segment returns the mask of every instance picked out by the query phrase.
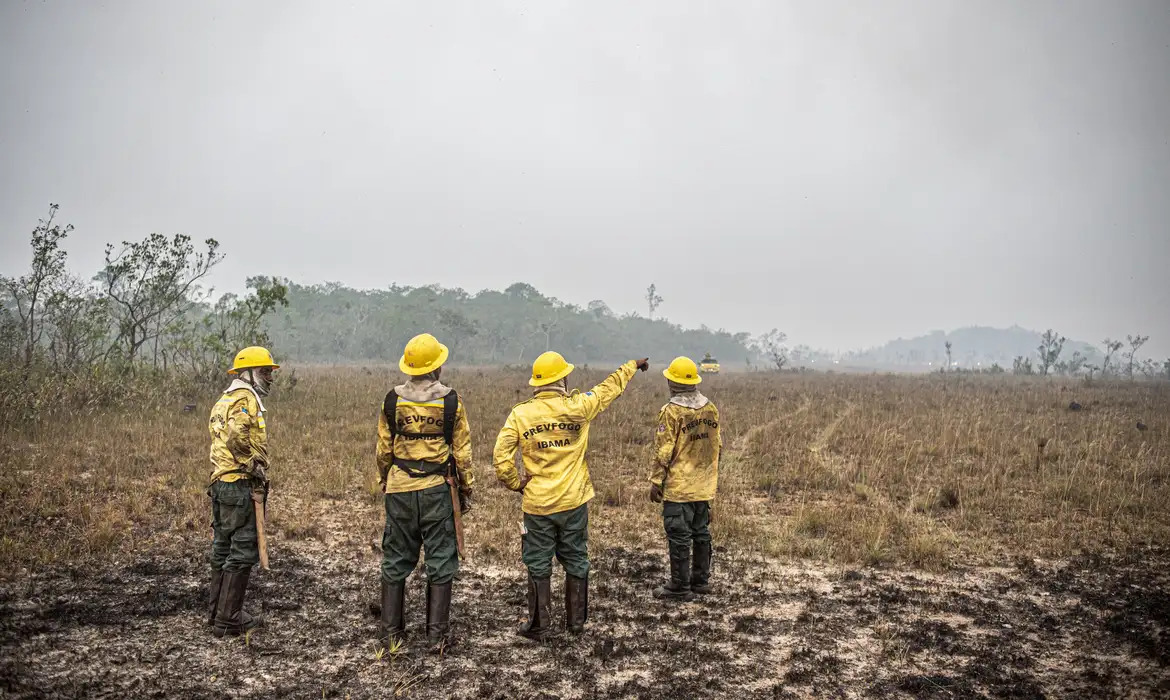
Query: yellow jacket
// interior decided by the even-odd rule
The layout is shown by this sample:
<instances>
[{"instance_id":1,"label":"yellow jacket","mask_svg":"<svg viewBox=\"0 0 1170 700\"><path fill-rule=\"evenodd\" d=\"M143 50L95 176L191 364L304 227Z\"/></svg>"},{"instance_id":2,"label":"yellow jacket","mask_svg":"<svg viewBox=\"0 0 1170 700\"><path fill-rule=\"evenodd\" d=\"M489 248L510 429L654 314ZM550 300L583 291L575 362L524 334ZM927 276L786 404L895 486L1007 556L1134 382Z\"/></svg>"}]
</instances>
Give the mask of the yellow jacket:
<instances>
[{"instance_id":1,"label":"yellow jacket","mask_svg":"<svg viewBox=\"0 0 1170 700\"><path fill-rule=\"evenodd\" d=\"M675 397L661 409L656 433L654 462L650 477L651 482L663 487L663 499L670 502L710 501L716 495L719 458L722 444L719 423L719 414L716 406L699 393L695 392Z\"/></svg>"},{"instance_id":2,"label":"yellow jacket","mask_svg":"<svg viewBox=\"0 0 1170 700\"><path fill-rule=\"evenodd\" d=\"M515 463L516 450L520 449L525 473L532 478L523 491L522 511L534 515L546 515L573 509L591 500L594 492L585 458L588 440L590 421L607 408L623 391L636 370L635 362L629 361L588 392L567 394L558 389L541 390L531 399L514 406L498 436L494 450L494 463L498 479L513 491L519 489L520 479Z\"/></svg>"},{"instance_id":3,"label":"yellow jacket","mask_svg":"<svg viewBox=\"0 0 1170 700\"><path fill-rule=\"evenodd\" d=\"M443 399L452 389L435 380L426 379L414 379L394 388L398 398L396 412L398 435L392 434L383 409L379 411L376 459L385 493L396 493L417 491L446 483L443 474L415 477L393 464L394 459L444 464L452 450L462 488L471 488L474 481L470 432L462 397L458 399L451 451L443 438ZM408 436L406 433L427 433L426 437Z\"/></svg>"},{"instance_id":4,"label":"yellow jacket","mask_svg":"<svg viewBox=\"0 0 1170 700\"><path fill-rule=\"evenodd\" d=\"M247 472L256 464L268 470L268 453L265 411L259 397L251 386L240 380L235 379L211 410L209 425L211 440L210 459L212 466L212 482L218 481L231 482L248 476Z\"/></svg>"}]
</instances>

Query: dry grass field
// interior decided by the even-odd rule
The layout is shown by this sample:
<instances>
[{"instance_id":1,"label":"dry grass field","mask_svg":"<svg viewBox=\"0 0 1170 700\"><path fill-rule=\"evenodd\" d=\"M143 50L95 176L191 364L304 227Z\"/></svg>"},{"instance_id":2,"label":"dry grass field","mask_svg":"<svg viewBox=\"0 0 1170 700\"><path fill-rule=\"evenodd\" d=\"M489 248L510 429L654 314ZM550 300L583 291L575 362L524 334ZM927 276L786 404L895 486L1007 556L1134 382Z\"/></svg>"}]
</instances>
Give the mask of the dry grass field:
<instances>
[{"instance_id":1,"label":"dry grass field","mask_svg":"<svg viewBox=\"0 0 1170 700\"><path fill-rule=\"evenodd\" d=\"M296 388L281 387L268 403L273 459L269 530L272 570L253 576L252 608L264 608L267 625L247 640L216 641L200 623L210 527L206 495L208 396L190 413L177 405L149 406L0 433L0 697L80 696L501 697L890 697L1153 697L1170 693L1170 383L1112 384L964 376L731 374L709 378L701 387L722 410L725 445L714 524L716 593L700 602L670 605L651 599L650 588L666 578L665 545L659 510L646 499L649 446L666 387L657 369L636 376L626 394L594 424L589 463L598 495L591 507L592 598L588 634L538 647L510 633L524 613L518 497L496 483L489 453L510 405L529 396L524 371L453 369L444 378L464 395L472 423L477 480L475 509L466 520L468 550L452 610L459 642L439 658L409 645L397 654L378 654L367 604L375 597L382 516L372 452L380 398L401 377L387 368L302 369ZM408 597L412 627L421 623L422 585L415 576ZM573 375L581 388L605 376L594 368Z\"/></svg>"}]
</instances>

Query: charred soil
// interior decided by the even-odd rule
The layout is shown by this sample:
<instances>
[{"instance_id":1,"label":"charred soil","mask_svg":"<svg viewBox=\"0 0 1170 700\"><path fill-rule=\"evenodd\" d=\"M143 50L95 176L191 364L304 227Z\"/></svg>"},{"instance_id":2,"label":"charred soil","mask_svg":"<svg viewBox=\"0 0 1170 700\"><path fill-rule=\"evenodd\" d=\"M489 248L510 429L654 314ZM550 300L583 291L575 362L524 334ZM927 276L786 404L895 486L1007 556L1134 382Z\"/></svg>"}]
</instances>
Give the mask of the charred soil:
<instances>
[{"instance_id":1,"label":"charred soil","mask_svg":"<svg viewBox=\"0 0 1170 700\"><path fill-rule=\"evenodd\" d=\"M216 640L205 625L206 569L196 542L185 556L150 555L98 569L54 569L4 584L0 591L0 695L7 697L508 697L651 698L721 696L746 698L835 697L1037 698L1042 697L1152 697L1170 694L1170 553L1156 549L1128 557L1083 556L1057 563L1021 559L1015 567L956 569L939 575L901 569L844 569L799 562L781 563L717 547L713 594L683 604L653 600L649 591L665 578L665 553L614 548L594 552L588 632L537 645L513 634L525 612L523 568L465 564L457 584L452 616L456 642L441 653L428 653L419 640L424 593L419 571L412 577L408 594L410 640L401 651L378 654L369 604L376 596L377 552L353 548L348 555L307 540L283 547L272 571L254 573L249 607L264 614L265 624L247 639Z\"/></svg>"}]
</instances>

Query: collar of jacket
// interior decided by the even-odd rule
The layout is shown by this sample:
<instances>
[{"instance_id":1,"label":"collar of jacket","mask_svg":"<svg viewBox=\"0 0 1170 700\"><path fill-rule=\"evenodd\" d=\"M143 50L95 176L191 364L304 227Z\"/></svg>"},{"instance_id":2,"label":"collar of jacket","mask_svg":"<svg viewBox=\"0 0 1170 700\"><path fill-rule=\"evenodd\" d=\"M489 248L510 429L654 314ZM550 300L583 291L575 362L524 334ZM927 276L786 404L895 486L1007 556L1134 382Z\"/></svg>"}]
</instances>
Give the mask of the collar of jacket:
<instances>
[{"instance_id":1,"label":"collar of jacket","mask_svg":"<svg viewBox=\"0 0 1170 700\"><path fill-rule=\"evenodd\" d=\"M412 379L401 385L395 387L395 391L398 396L406 400L419 402L432 401L450 394L451 388L442 384L438 379Z\"/></svg>"},{"instance_id":2,"label":"collar of jacket","mask_svg":"<svg viewBox=\"0 0 1170 700\"><path fill-rule=\"evenodd\" d=\"M554 395L567 396L568 392L563 386L550 385L548 386L538 387L534 392L534 397L541 397L545 395Z\"/></svg>"},{"instance_id":3,"label":"collar of jacket","mask_svg":"<svg viewBox=\"0 0 1170 700\"><path fill-rule=\"evenodd\" d=\"M257 401L261 413L264 413L266 410L264 406L262 398L252 385L238 378L233 380L229 386L225 391L225 393L229 393L239 389L246 389L254 395Z\"/></svg>"},{"instance_id":4,"label":"collar of jacket","mask_svg":"<svg viewBox=\"0 0 1170 700\"><path fill-rule=\"evenodd\" d=\"M698 409L708 404L709 400L697 390L696 391L673 395L670 399L670 403L693 409Z\"/></svg>"}]
</instances>

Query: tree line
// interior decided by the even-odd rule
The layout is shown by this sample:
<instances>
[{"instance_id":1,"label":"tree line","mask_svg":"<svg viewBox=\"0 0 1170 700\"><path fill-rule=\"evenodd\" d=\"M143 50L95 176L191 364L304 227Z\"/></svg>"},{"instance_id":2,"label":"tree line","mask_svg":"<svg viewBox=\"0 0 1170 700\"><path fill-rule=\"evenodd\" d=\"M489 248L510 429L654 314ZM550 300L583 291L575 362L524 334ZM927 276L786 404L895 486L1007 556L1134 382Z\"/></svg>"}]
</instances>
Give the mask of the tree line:
<instances>
[{"instance_id":1,"label":"tree line","mask_svg":"<svg viewBox=\"0 0 1170 700\"><path fill-rule=\"evenodd\" d=\"M1150 337L1139 334L1127 335L1125 343L1107 337L1102 342L1098 362L1091 362L1089 357L1077 350L1062 360L1062 353L1067 339L1049 328L1041 337L1039 345L1036 350L1037 362L1033 364L1030 357L1020 355L1013 360L1013 373L1021 375L1033 375L1047 376L1051 373L1067 376L1085 375L1091 380L1094 376L1107 377L1124 377L1132 381L1138 377L1155 378L1170 378L1170 358L1160 363L1150 358L1138 359L1137 354Z\"/></svg>"},{"instance_id":2,"label":"tree line","mask_svg":"<svg viewBox=\"0 0 1170 700\"><path fill-rule=\"evenodd\" d=\"M452 363L471 365L525 365L546 350L558 350L574 363L606 363L647 355L668 360L682 353L697 358L709 353L740 365L754 354L748 334L705 328L687 329L661 318L644 317L634 312L617 314L602 300L592 300L583 307L545 295L528 283L516 282L502 291L486 289L473 294L460 289L433 285L414 287L391 284L386 289L358 290L335 283L304 285L287 283L287 304L266 318L263 326L275 346L291 360L334 363L363 362L391 363L397 361L407 340L419 332L432 332L452 349ZM651 293L649 307L651 314L661 302L661 296Z\"/></svg>"},{"instance_id":3,"label":"tree line","mask_svg":"<svg viewBox=\"0 0 1170 700\"><path fill-rule=\"evenodd\" d=\"M225 255L214 238L198 244L188 236L153 233L140 240L106 245L102 268L86 279L69 271L64 244L74 227L57 222L58 205L52 204L30 235L31 256L27 273L0 279L0 420L17 423L56 410L66 411L116 403L166 377L166 386L190 395L223 381L223 372L237 348L254 344L271 345L282 360L325 363L396 362L407 339L420 332L433 332L452 348L454 364L527 365L540 353L555 348L577 363L611 363L646 355L667 360L681 354L697 359L709 353L725 365L778 370L834 361L832 356L801 345L789 349L786 334L774 329L757 337L707 328L687 329L655 315L663 300L654 283L647 290L647 317L634 312L617 314L600 298L579 306L541 293L530 284L518 281L502 291L484 290L471 294L459 288L390 285L382 290L358 290L335 283L304 285L261 275L246 280L247 294L214 297L203 281ZM1111 377L1170 376L1170 359L1160 363L1137 357L1148 336L1131 335L1123 342L1106 338L1100 352L1076 350L1064 357L1065 338L1051 330L1042 335L1035 357L1017 355L1011 367L1016 374L1060 374ZM947 368L952 366L952 343L946 340ZM1007 371L995 364L987 372Z\"/></svg>"},{"instance_id":4,"label":"tree line","mask_svg":"<svg viewBox=\"0 0 1170 700\"><path fill-rule=\"evenodd\" d=\"M264 316L286 303L287 286L275 278L259 277L248 279L246 296L227 294L215 300L201 282L224 257L216 240L210 238L197 245L189 236L154 233L141 240L106 245L102 269L87 279L69 271L64 243L74 227L57 222L58 205L52 204L46 217L38 222L30 237L31 257L28 272L18 277L0 277L0 367L0 418L17 422L57 410L66 411L119 401L163 374L185 390L196 384L222 381L224 367L238 347L269 342L261 323Z\"/></svg>"},{"instance_id":5,"label":"tree line","mask_svg":"<svg viewBox=\"0 0 1170 700\"><path fill-rule=\"evenodd\" d=\"M270 345L282 360L327 363L396 362L407 340L418 332L434 332L454 349L453 361L464 364L526 364L546 349L558 349L575 362L611 362L648 354L668 360L676 355L713 353L738 364L753 354L747 334L707 329L685 329L664 319L614 313L603 300L590 301L584 308L542 294L521 281L502 291L484 290L476 294L437 286L409 287L393 284L382 290L355 290L338 284L302 285L262 275L246 280L247 294L214 296L204 281L225 256L215 238L196 243L189 235L153 233L141 239L106 245L102 267L88 278L70 271L64 245L74 227L59 223L56 203L31 231L29 267L24 275L0 278L0 419L17 424L52 413L109 405L161 394L192 396L220 383L235 351L246 345ZM648 308L652 316L662 300L651 285Z\"/></svg>"}]
</instances>

